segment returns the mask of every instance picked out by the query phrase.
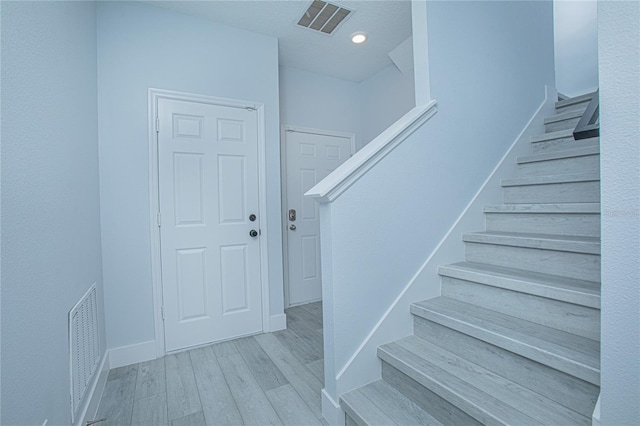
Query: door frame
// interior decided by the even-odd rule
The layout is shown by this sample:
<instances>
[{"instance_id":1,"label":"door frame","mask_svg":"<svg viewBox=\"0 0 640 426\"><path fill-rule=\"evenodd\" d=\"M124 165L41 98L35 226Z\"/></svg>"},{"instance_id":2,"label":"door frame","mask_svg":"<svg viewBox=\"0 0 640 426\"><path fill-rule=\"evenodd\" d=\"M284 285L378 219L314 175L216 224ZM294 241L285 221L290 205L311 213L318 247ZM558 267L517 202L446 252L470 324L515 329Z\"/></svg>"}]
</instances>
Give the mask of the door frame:
<instances>
[{"instance_id":1,"label":"door frame","mask_svg":"<svg viewBox=\"0 0 640 426\"><path fill-rule=\"evenodd\" d=\"M356 153L356 137L354 133L331 131L283 124L281 128L280 148L281 156L281 221L282 225L283 269L284 299L284 308L290 308L289 283L289 270L288 247L288 220L287 209L288 205L287 194L287 133L293 132L304 133L326 136L349 138L351 142L351 157Z\"/></svg>"},{"instance_id":2,"label":"door frame","mask_svg":"<svg viewBox=\"0 0 640 426\"><path fill-rule=\"evenodd\" d=\"M259 181L258 188L258 213L261 219L260 254L260 266L262 317L262 332L268 331L270 314L268 270L268 244L266 194L266 172L265 151L266 147L265 118L264 103L245 101L162 89L148 88L148 118L149 172L150 227L151 240L150 244L155 335L156 356L160 357L166 355L165 344L165 335L163 315L163 289L161 263L159 213L159 179L158 156L158 139L156 130L159 126L158 115L158 100L165 99L207 104L220 106L255 110L257 114L258 174Z\"/></svg>"}]
</instances>

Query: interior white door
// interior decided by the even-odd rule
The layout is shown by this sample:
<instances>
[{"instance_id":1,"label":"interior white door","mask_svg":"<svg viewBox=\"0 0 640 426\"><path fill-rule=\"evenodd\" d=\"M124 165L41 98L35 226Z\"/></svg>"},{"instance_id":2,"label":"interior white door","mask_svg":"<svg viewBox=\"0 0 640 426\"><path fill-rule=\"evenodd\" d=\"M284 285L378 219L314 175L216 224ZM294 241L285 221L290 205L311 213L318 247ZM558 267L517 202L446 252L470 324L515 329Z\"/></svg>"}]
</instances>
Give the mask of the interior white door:
<instances>
[{"instance_id":1,"label":"interior white door","mask_svg":"<svg viewBox=\"0 0 640 426\"><path fill-rule=\"evenodd\" d=\"M166 99L159 99L158 104L159 131L158 136L158 155L161 252L165 349L170 351L262 331L262 305L258 207L257 112L246 109ZM251 229L256 231L256 236L250 236Z\"/></svg>"},{"instance_id":2,"label":"interior white door","mask_svg":"<svg viewBox=\"0 0 640 426\"><path fill-rule=\"evenodd\" d=\"M349 135L340 135L328 132L324 134L318 131L287 130L285 134L286 156L286 204L287 226L288 300L289 306L321 300L322 291L321 280L319 206L315 200L303 196L306 192L340 165L353 154L355 149L353 137Z\"/></svg>"}]
</instances>

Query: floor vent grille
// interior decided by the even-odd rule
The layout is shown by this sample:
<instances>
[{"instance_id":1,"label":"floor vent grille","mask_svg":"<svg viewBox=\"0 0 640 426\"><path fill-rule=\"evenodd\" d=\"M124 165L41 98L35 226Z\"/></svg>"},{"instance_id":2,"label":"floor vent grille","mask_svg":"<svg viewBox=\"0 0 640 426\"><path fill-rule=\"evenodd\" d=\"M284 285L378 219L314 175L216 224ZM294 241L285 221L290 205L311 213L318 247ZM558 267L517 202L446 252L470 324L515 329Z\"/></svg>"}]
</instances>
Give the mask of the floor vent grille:
<instances>
[{"instance_id":1,"label":"floor vent grille","mask_svg":"<svg viewBox=\"0 0 640 426\"><path fill-rule=\"evenodd\" d=\"M320 0L314 0L297 23L297 25L326 34L331 35L339 26L353 11L339 5Z\"/></svg>"},{"instance_id":2,"label":"floor vent grille","mask_svg":"<svg viewBox=\"0 0 640 426\"><path fill-rule=\"evenodd\" d=\"M85 397L86 391L97 368L100 357L100 350L98 330L97 297L96 284L94 283L69 313L69 334L70 356L71 388L71 400L72 422L75 421L75 416Z\"/></svg>"}]
</instances>

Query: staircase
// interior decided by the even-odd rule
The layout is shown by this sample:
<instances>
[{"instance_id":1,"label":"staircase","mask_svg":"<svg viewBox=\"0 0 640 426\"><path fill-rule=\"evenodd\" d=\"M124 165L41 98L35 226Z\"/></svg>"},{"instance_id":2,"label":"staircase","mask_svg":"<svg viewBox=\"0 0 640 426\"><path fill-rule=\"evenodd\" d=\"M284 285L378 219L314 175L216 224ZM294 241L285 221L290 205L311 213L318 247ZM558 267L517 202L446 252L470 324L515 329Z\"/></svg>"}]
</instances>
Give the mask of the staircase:
<instances>
[{"instance_id":1,"label":"staircase","mask_svg":"<svg viewBox=\"0 0 640 426\"><path fill-rule=\"evenodd\" d=\"M593 95L589 94L556 102L556 115L545 119L546 133L532 138L532 154L518 159L518 177L502 180L504 204L485 207L486 231L463 235L467 261L439 267L442 289L441 296L414 304L409 308L414 318L414 334L377 348L382 364L382 379L341 396L340 404L346 414L346 424L370 425L535 424L554 425L591 424L591 416L599 393L600 373L600 241L599 138L574 140L573 130Z\"/></svg>"}]
</instances>

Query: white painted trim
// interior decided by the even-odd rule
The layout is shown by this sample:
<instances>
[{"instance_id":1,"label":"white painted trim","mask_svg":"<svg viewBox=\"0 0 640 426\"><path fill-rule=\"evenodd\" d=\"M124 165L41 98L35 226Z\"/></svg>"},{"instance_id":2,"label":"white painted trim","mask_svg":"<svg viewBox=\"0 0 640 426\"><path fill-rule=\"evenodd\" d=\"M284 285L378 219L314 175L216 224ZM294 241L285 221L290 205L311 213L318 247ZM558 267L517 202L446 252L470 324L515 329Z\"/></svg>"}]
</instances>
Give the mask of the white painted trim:
<instances>
[{"instance_id":1,"label":"white painted trim","mask_svg":"<svg viewBox=\"0 0 640 426\"><path fill-rule=\"evenodd\" d=\"M346 138L350 138L351 148L351 157L356 153L356 141L355 134L351 133L333 131L289 125L281 125L281 149L281 210L282 232L283 258L283 273L284 295L284 309L291 307L289 295L289 275L288 242L288 225L287 208L288 204L287 191L287 160L286 156L287 152L287 133L292 132L303 133L327 136Z\"/></svg>"},{"instance_id":2,"label":"white painted trim","mask_svg":"<svg viewBox=\"0 0 640 426\"><path fill-rule=\"evenodd\" d=\"M412 13L413 52L415 105L421 105L426 104L431 101L429 68L428 45L427 16L427 4L426 0L412 0L411 5Z\"/></svg>"},{"instance_id":3,"label":"white painted trim","mask_svg":"<svg viewBox=\"0 0 640 426\"><path fill-rule=\"evenodd\" d=\"M345 426L345 413L336 401L327 393L325 389L322 389L321 393L322 397L321 401L322 413L323 417L330 425L335 426Z\"/></svg>"},{"instance_id":4,"label":"white painted trim","mask_svg":"<svg viewBox=\"0 0 640 426\"><path fill-rule=\"evenodd\" d=\"M269 329L264 331L267 332L273 332L286 329L287 328L286 315L286 314L282 313L284 314L272 315L270 318L269 325Z\"/></svg>"},{"instance_id":5,"label":"white painted trim","mask_svg":"<svg viewBox=\"0 0 640 426\"><path fill-rule=\"evenodd\" d=\"M305 195L313 198L322 203L332 202L336 199L348 188L356 182L380 161L396 148L403 141L433 116L437 112L436 101L434 100L425 105L416 106L379 135L324 179L308 191Z\"/></svg>"},{"instance_id":6,"label":"white painted trim","mask_svg":"<svg viewBox=\"0 0 640 426\"><path fill-rule=\"evenodd\" d=\"M252 108L256 110L257 116L259 192L259 211L261 236L260 241L260 265L262 308L262 327L264 332L269 325L270 317L268 267L268 235L266 223L267 214L266 199L266 159L265 108L263 103L246 101L160 89L148 88L149 184L150 210L151 257L155 336L155 354L154 358L163 356L166 352L165 343L164 326L162 316L163 295L161 270L160 229L157 225L157 214L159 210L158 154L157 147L156 119L159 99L168 99L240 108Z\"/></svg>"},{"instance_id":7,"label":"white painted trim","mask_svg":"<svg viewBox=\"0 0 640 426\"><path fill-rule=\"evenodd\" d=\"M156 342L152 340L146 342L125 346L110 349L108 352L109 356L109 365L111 369L156 359Z\"/></svg>"},{"instance_id":8,"label":"white painted trim","mask_svg":"<svg viewBox=\"0 0 640 426\"><path fill-rule=\"evenodd\" d=\"M367 371L366 376L348 371L359 362L358 358L369 352L386 339L382 338L379 343L377 335L393 313L397 312L397 309L408 310L406 296L415 284L424 283L422 277L426 270L431 267L437 269L433 264L445 244L456 244L461 243L459 238L461 222L469 216L475 213L482 216L482 209L478 207L484 204L487 194L495 193L500 196L499 173L506 167L516 167L515 161L517 156L522 154L516 152L515 148L529 143L529 136L536 133L536 125L542 130L544 117L554 105L556 93L554 88L546 87L544 100L475 194L443 237L429 255L418 271L413 276L384 313L350 358L336 375L338 394L347 392L376 379L380 371ZM341 383L341 379L348 374L358 376L357 383ZM397 334L396 338L411 334L410 325L408 329ZM386 327L395 330L399 327L390 327ZM366 370L371 370L369 363Z\"/></svg>"},{"instance_id":9,"label":"white painted trim","mask_svg":"<svg viewBox=\"0 0 640 426\"><path fill-rule=\"evenodd\" d=\"M258 152L259 198L260 236L260 253L262 296L262 317L263 331L267 331L267 327L270 327L270 301L269 261L267 215L267 194L266 163L266 139L265 108L264 104L255 104L257 115Z\"/></svg>"},{"instance_id":10,"label":"white painted trim","mask_svg":"<svg viewBox=\"0 0 640 426\"><path fill-rule=\"evenodd\" d=\"M108 352L105 351L102 357L99 368L96 372L94 380L85 397L85 401L78 413L74 426L82 426L86 425L86 421L95 419L106 384L110 367Z\"/></svg>"},{"instance_id":11,"label":"white painted trim","mask_svg":"<svg viewBox=\"0 0 640 426\"><path fill-rule=\"evenodd\" d=\"M601 398L601 394L599 394L598 397L592 416L592 426L601 426Z\"/></svg>"}]
</instances>

